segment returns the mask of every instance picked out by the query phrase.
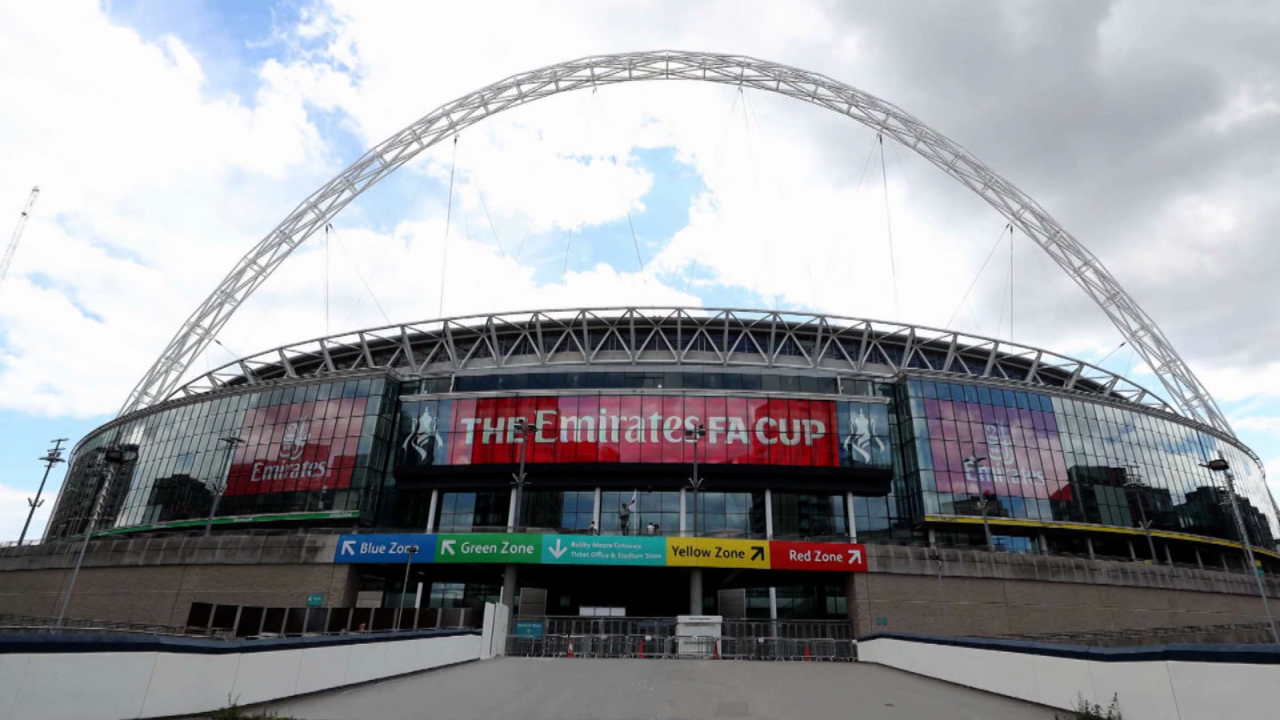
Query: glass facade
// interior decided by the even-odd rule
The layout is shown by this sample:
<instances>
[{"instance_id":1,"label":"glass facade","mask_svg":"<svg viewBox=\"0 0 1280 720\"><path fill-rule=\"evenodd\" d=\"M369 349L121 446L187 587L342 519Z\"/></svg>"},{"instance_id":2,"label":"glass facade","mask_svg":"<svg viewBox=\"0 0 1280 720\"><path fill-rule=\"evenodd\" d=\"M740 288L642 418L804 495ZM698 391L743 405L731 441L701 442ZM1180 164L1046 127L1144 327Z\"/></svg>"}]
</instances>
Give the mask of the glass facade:
<instances>
[{"instance_id":1,"label":"glass facade","mask_svg":"<svg viewBox=\"0 0 1280 720\"><path fill-rule=\"evenodd\" d=\"M1252 544L1274 549L1277 525L1260 469L1248 455L1210 434L1153 414L1070 398L966 384L911 379L899 387L898 413L902 420L905 472L911 493L908 505L926 515L979 515L978 499L988 497L988 516L1041 521L1075 522L1137 528L1145 516L1154 529L1238 540L1228 509L1223 479L1200 465L1223 453L1233 469L1240 508Z\"/></svg>"},{"instance_id":2,"label":"glass facade","mask_svg":"<svg viewBox=\"0 0 1280 720\"><path fill-rule=\"evenodd\" d=\"M99 530L201 522L220 491L219 517L290 515L299 519L332 512L365 526L451 530L506 528L511 494L510 472L518 457L511 418L555 418L554 432L526 458L537 478L525 496L518 525L585 532L600 491L600 532L635 532L676 533L692 446L681 437L691 422L710 426L699 446L705 484L697 499L699 533L760 538L766 532L764 487L771 489L774 536L835 539L854 534L867 542L923 542L932 527L940 541L965 544L982 530L949 519L978 516L983 498L992 518L1140 528L1144 517L1155 530L1237 540L1222 479L1200 465L1222 453L1231 464L1250 542L1273 550L1280 531L1260 468L1246 452L1194 426L1154 412L1075 396L917 377L892 382L788 374L764 369L757 372L554 372L394 381L383 376L319 381L223 394L144 411L93 433L78 445L48 529L51 538L82 533L95 501L101 500ZM996 524L997 544L1029 553L1045 549L1039 531ZM892 472L887 494L845 496L846 479ZM1079 551L1076 536L1059 533L1048 538L1049 549ZM127 450L112 482L103 451L110 446ZM474 445L463 458L457 436L467 431ZM1128 541L1115 534L1096 537L1098 547ZM740 424L747 436L739 448L729 440ZM692 530L693 495L686 493L687 529ZM437 489L435 518L429 518L431 488ZM577 465L561 474L544 463ZM520 393L507 396L475 395L496 390ZM622 513L635 493L636 509Z\"/></svg>"},{"instance_id":3,"label":"glass facade","mask_svg":"<svg viewBox=\"0 0 1280 720\"><path fill-rule=\"evenodd\" d=\"M86 438L77 449L48 528L52 537L82 533L96 499L101 496L98 530L207 518L214 496L223 490L217 516L349 511L370 517L376 506L388 462L396 386L379 377L285 387L208 399L139 415ZM125 463L112 473L101 452L112 445L125 450Z\"/></svg>"}]
</instances>

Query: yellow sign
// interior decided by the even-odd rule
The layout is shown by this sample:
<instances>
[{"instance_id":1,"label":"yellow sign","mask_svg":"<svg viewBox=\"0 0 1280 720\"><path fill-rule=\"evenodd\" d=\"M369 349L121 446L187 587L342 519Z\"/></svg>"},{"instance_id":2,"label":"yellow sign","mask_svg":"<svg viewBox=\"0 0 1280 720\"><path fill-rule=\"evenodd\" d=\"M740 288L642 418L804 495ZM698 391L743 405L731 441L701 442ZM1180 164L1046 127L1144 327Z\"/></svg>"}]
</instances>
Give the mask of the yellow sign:
<instances>
[{"instance_id":1,"label":"yellow sign","mask_svg":"<svg viewBox=\"0 0 1280 720\"><path fill-rule=\"evenodd\" d=\"M758 541L708 538L667 538L666 565L671 566L720 567L770 569L769 543L763 539Z\"/></svg>"}]
</instances>

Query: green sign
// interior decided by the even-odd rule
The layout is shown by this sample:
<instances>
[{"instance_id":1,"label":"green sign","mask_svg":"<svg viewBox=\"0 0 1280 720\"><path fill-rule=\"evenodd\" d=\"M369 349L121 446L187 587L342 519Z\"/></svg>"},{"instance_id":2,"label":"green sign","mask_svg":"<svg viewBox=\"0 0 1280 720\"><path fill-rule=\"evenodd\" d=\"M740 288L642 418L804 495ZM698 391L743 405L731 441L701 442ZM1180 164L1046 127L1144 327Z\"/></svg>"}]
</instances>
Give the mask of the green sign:
<instances>
[{"instance_id":1,"label":"green sign","mask_svg":"<svg viewBox=\"0 0 1280 720\"><path fill-rule=\"evenodd\" d=\"M440 563L538 563L541 558L543 536L529 534L478 533L474 534L438 534L435 562Z\"/></svg>"},{"instance_id":2,"label":"green sign","mask_svg":"<svg viewBox=\"0 0 1280 720\"><path fill-rule=\"evenodd\" d=\"M324 597L324 593L312 593L307 596L306 605L308 607L320 607L323 605Z\"/></svg>"}]
</instances>

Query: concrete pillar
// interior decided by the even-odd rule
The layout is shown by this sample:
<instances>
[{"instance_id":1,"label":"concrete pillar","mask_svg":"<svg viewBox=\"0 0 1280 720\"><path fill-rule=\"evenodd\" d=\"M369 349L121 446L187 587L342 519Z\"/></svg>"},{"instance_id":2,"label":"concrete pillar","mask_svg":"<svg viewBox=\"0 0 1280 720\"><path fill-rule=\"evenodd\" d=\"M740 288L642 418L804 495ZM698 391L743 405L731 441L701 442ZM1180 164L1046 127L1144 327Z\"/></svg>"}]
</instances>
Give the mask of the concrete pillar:
<instances>
[{"instance_id":1,"label":"concrete pillar","mask_svg":"<svg viewBox=\"0 0 1280 720\"><path fill-rule=\"evenodd\" d=\"M927 528L928 543L930 548L936 549L936 530L932 527Z\"/></svg>"},{"instance_id":2,"label":"concrete pillar","mask_svg":"<svg viewBox=\"0 0 1280 720\"><path fill-rule=\"evenodd\" d=\"M679 531L682 536L685 534L687 525L686 496L686 490L682 488L679 492Z\"/></svg>"},{"instance_id":3,"label":"concrete pillar","mask_svg":"<svg viewBox=\"0 0 1280 720\"><path fill-rule=\"evenodd\" d=\"M1137 562L1137 557L1135 547L1132 540L1128 538L1127 542L1130 556L1131 556L1131 561Z\"/></svg>"},{"instance_id":4,"label":"concrete pillar","mask_svg":"<svg viewBox=\"0 0 1280 720\"><path fill-rule=\"evenodd\" d=\"M699 568L693 568L690 572L690 614L695 615L699 615L703 614L703 609L702 570Z\"/></svg>"},{"instance_id":5,"label":"concrete pillar","mask_svg":"<svg viewBox=\"0 0 1280 720\"><path fill-rule=\"evenodd\" d=\"M435 526L439 497L439 489L432 489L430 498L427 522L426 523L425 532L432 533Z\"/></svg>"},{"instance_id":6,"label":"concrete pillar","mask_svg":"<svg viewBox=\"0 0 1280 720\"><path fill-rule=\"evenodd\" d=\"M846 495L846 510L848 530L851 541L857 542L857 533L856 520L854 512L854 507L853 494L849 491Z\"/></svg>"},{"instance_id":7,"label":"concrete pillar","mask_svg":"<svg viewBox=\"0 0 1280 720\"><path fill-rule=\"evenodd\" d=\"M1085 540L1088 554L1091 560L1095 560L1096 558L1094 547L1091 538L1086 536Z\"/></svg>"},{"instance_id":8,"label":"concrete pillar","mask_svg":"<svg viewBox=\"0 0 1280 720\"><path fill-rule=\"evenodd\" d=\"M517 523L516 512L516 489L513 487L510 492L509 508L507 526L507 532L514 532Z\"/></svg>"},{"instance_id":9,"label":"concrete pillar","mask_svg":"<svg viewBox=\"0 0 1280 720\"><path fill-rule=\"evenodd\" d=\"M1174 564L1174 563L1169 546L1167 542L1164 547L1166 563L1171 566Z\"/></svg>"},{"instance_id":10,"label":"concrete pillar","mask_svg":"<svg viewBox=\"0 0 1280 720\"><path fill-rule=\"evenodd\" d=\"M601 527L602 492L601 487L596 487L594 491L593 510L593 520L597 529Z\"/></svg>"},{"instance_id":11,"label":"concrete pillar","mask_svg":"<svg viewBox=\"0 0 1280 720\"><path fill-rule=\"evenodd\" d=\"M1199 569L1203 571L1205 569L1203 561L1201 556L1200 549L1197 547L1193 548L1195 556L1196 561Z\"/></svg>"},{"instance_id":12,"label":"concrete pillar","mask_svg":"<svg viewBox=\"0 0 1280 720\"><path fill-rule=\"evenodd\" d=\"M1046 535L1043 532L1038 535L1039 546L1039 550L1040 554L1045 555L1049 554L1049 548Z\"/></svg>"},{"instance_id":13,"label":"concrete pillar","mask_svg":"<svg viewBox=\"0 0 1280 720\"><path fill-rule=\"evenodd\" d=\"M502 595L502 604L509 609L515 609L515 598L517 582L517 566L514 564L507 564L504 569L504 573Z\"/></svg>"},{"instance_id":14,"label":"concrete pillar","mask_svg":"<svg viewBox=\"0 0 1280 720\"><path fill-rule=\"evenodd\" d=\"M764 492L766 536L768 540L773 538L773 521L771 495L771 490L767 488Z\"/></svg>"},{"instance_id":15,"label":"concrete pillar","mask_svg":"<svg viewBox=\"0 0 1280 720\"><path fill-rule=\"evenodd\" d=\"M772 586L768 588L769 592L769 615L771 620L777 620L778 616L777 609L777 602L776 587Z\"/></svg>"}]
</instances>

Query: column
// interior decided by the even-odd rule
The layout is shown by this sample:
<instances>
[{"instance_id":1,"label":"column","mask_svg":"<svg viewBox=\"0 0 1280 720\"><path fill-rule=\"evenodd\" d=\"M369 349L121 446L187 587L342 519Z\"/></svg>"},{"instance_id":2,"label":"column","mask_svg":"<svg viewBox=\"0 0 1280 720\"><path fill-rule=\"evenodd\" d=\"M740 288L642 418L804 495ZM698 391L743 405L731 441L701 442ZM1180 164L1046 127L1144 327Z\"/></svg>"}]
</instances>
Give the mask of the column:
<instances>
[{"instance_id":1,"label":"column","mask_svg":"<svg viewBox=\"0 0 1280 720\"><path fill-rule=\"evenodd\" d=\"M684 536L686 529L686 490L682 488L679 492L679 527L680 535Z\"/></svg>"},{"instance_id":2,"label":"column","mask_svg":"<svg viewBox=\"0 0 1280 720\"><path fill-rule=\"evenodd\" d=\"M427 522L426 523L425 532L432 533L436 523L436 515L438 507L439 493L438 489L432 489L430 498Z\"/></svg>"},{"instance_id":3,"label":"column","mask_svg":"<svg viewBox=\"0 0 1280 720\"><path fill-rule=\"evenodd\" d=\"M593 518L597 531L601 526L602 491L602 490L599 486L594 489L593 512Z\"/></svg>"},{"instance_id":4,"label":"column","mask_svg":"<svg viewBox=\"0 0 1280 720\"><path fill-rule=\"evenodd\" d=\"M702 570L699 568L693 568L690 572L690 614L695 615L699 615L703 614Z\"/></svg>"},{"instance_id":5,"label":"column","mask_svg":"<svg viewBox=\"0 0 1280 720\"><path fill-rule=\"evenodd\" d=\"M1224 572L1230 573L1231 569L1228 561L1226 553L1221 553L1220 556L1222 566Z\"/></svg>"},{"instance_id":6,"label":"column","mask_svg":"<svg viewBox=\"0 0 1280 720\"><path fill-rule=\"evenodd\" d=\"M517 581L517 566L514 564L507 564L504 569L503 587L502 594L502 603L510 610L516 608L515 597Z\"/></svg>"},{"instance_id":7,"label":"column","mask_svg":"<svg viewBox=\"0 0 1280 720\"><path fill-rule=\"evenodd\" d=\"M1198 566L1201 571L1205 570L1204 564L1201 556L1200 549L1197 547L1193 548L1195 556L1196 561Z\"/></svg>"},{"instance_id":8,"label":"column","mask_svg":"<svg viewBox=\"0 0 1280 720\"><path fill-rule=\"evenodd\" d=\"M851 541L857 542L857 532L854 508L853 494L849 491L846 495L846 510L848 530Z\"/></svg>"},{"instance_id":9,"label":"column","mask_svg":"<svg viewBox=\"0 0 1280 720\"><path fill-rule=\"evenodd\" d=\"M927 528L928 542L930 548L936 549L936 530L932 527Z\"/></svg>"},{"instance_id":10,"label":"column","mask_svg":"<svg viewBox=\"0 0 1280 720\"><path fill-rule=\"evenodd\" d=\"M509 507L507 525L507 532L514 532L517 521L516 514L516 496L517 490L513 487L511 491L509 502Z\"/></svg>"},{"instance_id":11,"label":"column","mask_svg":"<svg viewBox=\"0 0 1280 720\"><path fill-rule=\"evenodd\" d=\"M773 539L773 515L770 489L766 489L764 492L765 514L766 534L767 539Z\"/></svg>"},{"instance_id":12,"label":"column","mask_svg":"<svg viewBox=\"0 0 1280 720\"><path fill-rule=\"evenodd\" d=\"M1127 542L1130 556L1132 562L1137 562L1137 557L1134 545L1132 539L1128 539Z\"/></svg>"},{"instance_id":13,"label":"column","mask_svg":"<svg viewBox=\"0 0 1280 720\"><path fill-rule=\"evenodd\" d=\"M1095 560L1096 558L1094 548L1091 537L1086 536L1085 538L1088 554L1091 560Z\"/></svg>"},{"instance_id":14,"label":"column","mask_svg":"<svg viewBox=\"0 0 1280 720\"><path fill-rule=\"evenodd\" d=\"M770 619L775 621L778 620L776 587L772 586L768 588L769 592L769 607Z\"/></svg>"},{"instance_id":15,"label":"column","mask_svg":"<svg viewBox=\"0 0 1280 720\"><path fill-rule=\"evenodd\" d=\"M1045 555L1049 555L1049 549L1046 535L1042 531L1038 536L1039 543L1040 547L1040 554Z\"/></svg>"},{"instance_id":16,"label":"column","mask_svg":"<svg viewBox=\"0 0 1280 720\"><path fill-rule=\"evenodd\" d=\"M1167 542L1164 546L1166 562L1169 566L1173 566L1174 563L1171 554L1170 548Z\"/></svg>"}]
</instances>

